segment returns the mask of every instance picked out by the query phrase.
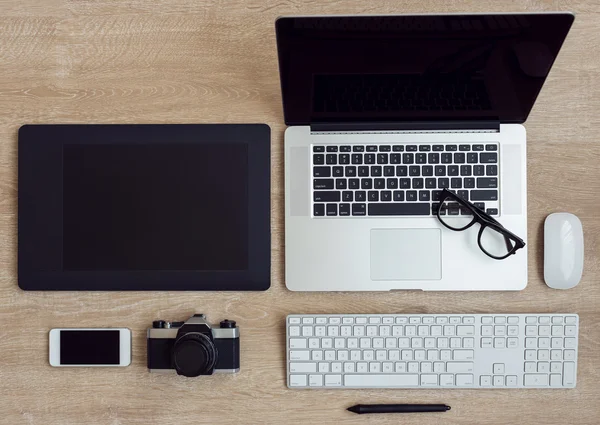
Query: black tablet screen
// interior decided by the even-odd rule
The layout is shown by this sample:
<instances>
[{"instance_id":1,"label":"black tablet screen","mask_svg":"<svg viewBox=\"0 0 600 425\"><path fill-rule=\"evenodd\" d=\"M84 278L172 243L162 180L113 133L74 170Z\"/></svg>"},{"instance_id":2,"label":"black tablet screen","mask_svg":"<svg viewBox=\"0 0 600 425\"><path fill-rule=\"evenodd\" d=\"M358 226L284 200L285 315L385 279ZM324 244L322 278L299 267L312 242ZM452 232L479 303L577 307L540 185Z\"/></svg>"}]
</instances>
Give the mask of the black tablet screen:
<instances>
[{"instance_id":1,"label":"black tablet screen","mask_svg":"<svg viewBox=\"0 0 600 425\"><path fill-rule=\"evenodd\" d=\"M248 266L248 145L242 144L64 144L63 161L63 270L204 270L219 271L246 270Z\"/></svg>"}]
</instances>

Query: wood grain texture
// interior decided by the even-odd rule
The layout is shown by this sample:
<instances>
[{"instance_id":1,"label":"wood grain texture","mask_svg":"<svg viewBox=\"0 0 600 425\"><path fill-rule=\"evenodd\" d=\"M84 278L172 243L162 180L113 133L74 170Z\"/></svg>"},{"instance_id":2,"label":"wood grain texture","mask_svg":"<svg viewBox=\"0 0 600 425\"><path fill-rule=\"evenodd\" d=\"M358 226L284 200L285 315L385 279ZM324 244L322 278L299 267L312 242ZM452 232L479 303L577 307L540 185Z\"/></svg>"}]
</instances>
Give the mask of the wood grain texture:
<instances>
[{"instance_id":1,"label":"wood grain texture","mask_svg":"<svg viewBox=\"0 0 600 425\"><path fill-rule=\"evenodd\" d=\"M408 424L598 424L600 415L600 204L600 152L599 143L600 113L600 3L594 0L448 1L375 0L371 1L229 0L116 1L110 0L3 0L0 4L0 321L0 424L279 424L283 423ZM283 279L283 122L273 24L276 16L298 14L532 11L570 10L578 14L575 24L528 121L529 286L518 293L293 293L286 290ZM175 293L171 292L99 293L22 292L18 289L16 271L17 187L17 129L23 123L208 123L213 122L266 122L272 127L272 289L263 293ZM285 385L284 317L290 313L372 313L531 312L579 312L581 320L578 384L577 389L544 391L401 390L291 391ZM242 372L236 375L190 379L149 374L145 367L145 329L156 317L179 320L200 311L216 321L226 317L238 321L242 334ZM132 365L126 369L52 369L47 361L48 329L71 326L128 326L134 333ZM548 289L542 281L542 222L547 213L570 210L582 219L585 232L585 274L578 288L562 292ZM452 406L451 412L439 415L394 415L359 417L344 410L357 402L445 402Z\"/></svg>"}]
</instances>

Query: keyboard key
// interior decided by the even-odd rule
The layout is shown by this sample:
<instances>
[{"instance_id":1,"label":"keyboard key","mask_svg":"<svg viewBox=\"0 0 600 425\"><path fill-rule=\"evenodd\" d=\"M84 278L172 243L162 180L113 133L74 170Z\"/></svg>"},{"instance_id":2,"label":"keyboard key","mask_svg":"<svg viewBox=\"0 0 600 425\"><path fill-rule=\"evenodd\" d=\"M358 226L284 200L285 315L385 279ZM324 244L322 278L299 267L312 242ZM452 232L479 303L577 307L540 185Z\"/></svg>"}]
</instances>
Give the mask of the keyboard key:
<instances>
[{"instance_id":1,"label":"keyboard key","mask_svg":"<svg viewBox=\"0 0 600 425\"><path fill-rule=\"evenodd\" d=\"M383 175L387 177L394 176L394 167L392 166L386 166L384 167L383 168Z\"/></svg>"},{"instance_id":2,"label":"keyboard key","mask_svg":"<svg viewBox=\"0 0 600 425\"><path fill-rule=\"evenodd\" d=\"M461 164L465 162L465 154L463 153L455 153L454 156L454 163L457 164Z\"/></svg>"},{"instance_id":3,"label":"keyboard key","mask_svg":"<svg viewBox=\"0 0 600 425\"><path fill-rule=\"evenodd\" d=\"M414 154L412 153L404 153L403 156L402 160L404 164L413 164L414 162Z\"/></svg>"},{"instance_id":4,"label":"keyboard key","mask_svg":"<svg viewBox=\"0 0 600 425\"><path fill-rule=\"evenodd\" d=\"M442 145L433 145L432 148L433 151L442 151L444 150L444 146Z\"/></svg>"},{"instance_id":5,"label":"keyboard key","mask_svg":"<svg viewBox=\"0 0 600 425\"><path fill-rule=\"evenodd\" d=\"M327 152L338 152L338 147L336 146L327 146L326 149Z\"/></svg>"},{"instance_id":6,"label":"keyboard key","mask_svg":"<svg viewBox=\"0 0 600 425\"><path fill-rule=\"evenodd\" d=\"M406 387L419 386L419 374L388 374L366 375L361 375L356 374L352 375L344 375L344 386L349 387L365 388L372 387Z\"/></svg>"},{"instance_id":7,"label":"keyboard key","mask_svg":"<svg viewBox=\"0 0 600 425\"><path fill-rule=\"evenodd\" d=\"M457 151L457 145L445 145L445 150L448 151Z\"/></svg>"},{"instance_id":8,"label":"keyboard key","mask_svg":"<svg viewBox=\"0 0 600 425\"><path fill-rule=\"evenodd\" d=\"M358 169L358 176L363 177L368 177L369 175L369 167L367 166L359 166Z\"/></svg>"},{"instance_id":9,"label":"keyboard key","mask_svg":"<svg viewBox=\"0 0 600 425\"><path fill-rule=\"evenodd\" d=\"M470 176L472 173L472 167L469 165L461 165L460 168L460 175L463 176Z\"/></svg>"},{"instance_id":10,"label":"keyboard key","mask_svg":"<svg viewBox=\"0 0 600 425\"><path fill-rule=\"evenodd\" d=\"M352 178L348 180L348 188L351 189L358 189L360 186L360 180L355 178Z\"/></svg>"},{"instance_id":11,"label":"keyboard key","mask_svg":"<svg viewBox=\"0 0 600 425\"><path fill-rule=\"evenodd\" d=\"M345 176L348 177L355 177L357 172L357 170L356 166L346 166L345 169Z\"/></svg>"},{"instance_id":12,"label":"keyboard key","mask_svg":"<svg viewBox=\"0 0 600 425\"><path fill-rule=\"evenodd\" d=\"M337 155L333 154L327 154L326 157L326 164L332 165L336 165L337 163ZM315 163L316 165L316 162Z\"/></svg>"},{"instance_id":13,"label":"keyboard key","mask_svg":"<svg viewBox=\"0 0 600 425\"><path fill-rule=\"evenodd\" d=\"M342 216L349 216L350 214L350 204L346 203L343 203L339 205L339 215Z\"/></svg>"},{"instance_id":14,"label":"keyboard key","mask_svg":"<svg viewBox=\"0 0 600 425\"><path fill-rule=\"evenodd\" d=\"M425 190L421 190L420 192L419 190L419 201L423 202L427 202L430 201L430 191Z\"/></svg>"},{"instance_id":15,"label":"keyboard key","mask_svg":"<svg viewBox=\"0 0 600 425\"><path fill-rule=\"evenodd\" d=\"M429 145L420 145L419 147L419 151L423 152L427 152L431 150L431 146Z\"/></svg>"},{"instance_id":16,"label":"keyboard key","mask_svg":"<svg viewBox=\"0 0 600 425\"><path fill-rule=\"evenodd\" d=\"M336 189L341 190L345 190L347 187L347 180L342 178L343 179L336 179Z\"/></svg>"},{"instance_id":17,"label":"keyboard key","mask_svg":"<svg viewBox=\"0 0 600 425\"><path fill-rule=\"evenodd\" d=\"M326 215L329 216L337 216L337 204L327 204L326 207Z\"/></svg>"},{"instance_id":18,"label":"keyboard key","mask_svg":"<svg viewBox=\"0 0 600 425\"><path fill-rule=\"evenodd\" d=\"M381 178L378 178L374 179L374 188L377 189L384 189L385 187L385 179Z\"/></svg>"},{"instance_id":19,"label":"keyboard key","mask_svg":"<svg viewBox=\"0 0 600 425\"><path fill-rule=\"evenodd\" d=\"M497 153L481 153L480 156L480 162L483 163L497 163Z\"/></svg>"},{"instance_id":20,"label":"keyboard key","mask_svg":"<svg viewBox=\"0 0 600 425\"><path fill-rule=\"evenodd\" d=\"M401 162L401 155L396 153L390 155L390 164L400 164Z\"/></svg>"},{"instance_id":21,"label":"keyboard key","mask_svg":"<svg viewBox=\"0 0 600 425\"><path fill-rule=\"evenodd\" d=\"M360 146L355 145L352 150L354 151L352 152L364 152L364 146Z\"/></svg>"},{"instance_id":22,"label":"keyboard key","mask_svg":"<svg viewBox=\"0 0 600 425\"><path fill-rule=\"evenodd\" d=\"M361 202L366 201L366 191L356 191L355 194L355 201L357 202Z\"/></svg>"},{"instance_id":23,"label":"keyboard key","mask_svg":"<svg viewBox=\"0 0 600 425\"><path fill-rule=\"evenodd\" d=\"M477 165L473 166L473 175L476 176L483 176L485 171L485 167L482 165Z\"/></svg>"},{"instance_id":24,"label":"keyboard key","mask_svg":"<svg viewBox=\"0 0 600 425\"><path fill-rule=\"evenodd\" d=\"M351 152L351 147L346 145L347 146L340 146L340 152Z\"/></svg>"},{"instance_id":25,"label":"keyboard key","mask_svg":"<svg viewBox=\"0 0 600 425\"><path fill-rule=\"evenodd\" d=\"M398 179L396 178L390 178L386 179L386 188L389 189L397 189L398 187Z\"/></svg>"},{"instance_id":26,"label":"keyboard key","mask_svg":"<svg viewBox=\"0 0 600 425\"><path fill-rule=\"evenodd\" d=\"M474 384L474 376L471 374L460 374L456 375L456 386L459 387L472 387Z\"/></svg>"},{"instance_id":27,"label":"keyboard key","mask_svg":"<svg viewBox=\"0 0 600 425\"><path fill-rule=\"evenodd\" d=\"M498 186L498 182L497 178L493 177L489 178L478 178L476 179L477 183L477 188L497 188Z\"/></svg>"},{"instance_id":28,"label":"keyboard key","mask_svg":"<svg viewBox=\"0 0 600 425\"><path fill-rule=\"evenodd\" d=\"M475 178L469 177L465 178L464 177L463 184L464 188L474 188L475 186Z\"/></svg>"},{"instance_id":29,"label":"keyboard key","mask_svg":"<svg viewBox=\"0 0 600 425\"><path fill-rule=\"evenodd\" d=\"M377 191L369 191L367 195L368 197L368 201L372 202L376 202L379 201L379 192Z\"/></svg>"},{"instance_id":30,"label":"keyboard key","mask_svg":"<svg viewBox=\"0 0 600 425\"><path fill-rule=\"evenodd\" d=\"M484 145L480 144L477 144L472 146L473 151L483 151L484 149Z\"/></svg>"},{"instance_id":31,"label":"keyboard key","mask_svg":"<svg viewBox=\"0 0 600 425\"><path fill-rule=\"evenodd\" d=\"M450 153L442 153L441 156L441 163L443 164L447 164L452 162L452 154Z\"/></svg>"},{"instance_id":32,"label":"keyboard key","mask_svg":"<svg viewBox=\"0 0 600 425\"><path fill-rule=\"evenodd\" d=\"M459 189L462 188L462 179L460 178L452 178L451 181L451 188L455 189Z\"/></svg>"},{"instance_id":33,"label":"keyboard key","mask_svg":"<svg viewBox=\"0 0 600 425\"><path fill-rule=\"evenodd\" d=\"M413 178L412 181L412 188L417 189L422 189L424 186L424 179L422 178Z\"/></svg>"},{"instance_id":34,"label":"keyboard key","mask_svg":"<svg viewBox=\"0 0 600 425\"><path fill-rule=\"evenodd\" d=\"M368 204L368 212L370 216L392 216L415 215L429 215L430 211L430 207L428 203L392 203L388 204ZM353 204L353 206L357 204Z\"/></svg>"},{"instance_id":35,"label":"keyboard key","mask_svg":"<svg viewBox=\"0 0 600 425\"><path fill-rule=\"evenodd\" d=\"M447 168L448 176L458 176L459 174L459 167L456 165L449 165Z\"/></svg>"},{"instance_id":36,"label":"keyboard key","mask_svg":"<svg viewBox=\"0 0 600 425\"><path fill-rule=\"evenodd\" d=\"M373 187L373 180L370 178L364 178L362 179L361 180L361 189L372 189Z\"/></svg>"},{"instance_id":37,"label":"keyboard key","mask_svg":"<svg viewBox=\"0 0 600 425\"><path fill-rule=\"evenodd\" d=\"M315 202L339 202L341 198L340 196L340 192L338 191L317 191L313 192Z\"/></svg>"},{"instance_id":38,"label":"keyboard key","mask_svg":"<svg viewBox=\"0 0 600 425\"><path fill-rule=\"evenodd\" d=\"M487 214L490 215L495 216L493 215L498 215L498 209L496 208L488 208L486 211Z\"/></svg>"},{"instance_id":39,"label":"keyboard key","mask_svg":"<svg viewBox=\"0 0 600 425\"><path fill-rule=\"evenodd\" d=\"M408 174L408 167L403 165L404 166L396 166L396 176L400 177L407 176Z\"/></svg>"},{"instance_id":40,"label":"keyboard key","mask_svg":"<svg viewBox=\"0 0 600 425\"><path fill-rule=\"evenodd\" d=\"M369 152L377 152L377 146L374 145L370 145L366 147L366 151Z\"/></svg>"},{"instance_id":41,"label":"keyboard key","mask_svg":"<svg viewBox=\"0 0 600 425\"><path fill-rule=\"evenodd\" d=\"M332 173L333 177L343 177L344 172L344 168L340 166L334 166L333 168L332 166L333 175Z\"/></svg>"},{"instance_id":42,"label":"keyboard key","mask_svg":"<svg viewBox=\"0 0 600 425\"><path fill-rule=\"evenodd\" d=\"M489 176L496 176L498 173L497 169L497 165L487 165L486 168L486 175Z\"/></svg>"},{"instance_id":43,"label":"keyboard key","mask_svg":"<svg viewBox=\"0 0 600 425\"><path fill-rule=\"evenodd\" d=\"M402 145L394 145L392 148L393 151L396 152L403 152L404 150L404 146Z\"/></svg>"},{"instance_id":44,"label":"keyboard key","mask_svg":"<svg viewBox=\"0 0 600 425\"><path fill-rule=\"evenodd\" d=\"M377 164L387 164L388 162L388 154L384 153L380 153L378 154L377 155Z\"/></svg>"},{"instance_id":45,"label":"keyboard key","mask_svg":"<svg viewBox=\"0 0 600 425\"><path fill-rule=\"evenodd\" d=\"M463 199L468 200L469 200L469 191L465 190L458 190L456 195Z\"/></svg>"},{"instance_id":46,"label":"keyboard key","mask_svg":"<svg viewBox=\"0 0 600 425\"><path fill-rule=\"evenodd\" d=\"M331 177L331 167L314 167L313 170L313 176L316 177Z\"/></svg>"},{"instance_id":47,"label":"keyboard key","mask_svg":"<svg viewBox=\"0 0 600 425\"><path fill-rule=\"evenodd\" d=\"M325 214L325 205L323 204L314 204L313 207L313 215L316 216L324 216Z\"/></svg>"},{"instance_id":48,"label":"keyboard key","mask_svg":"<svg viewBox=\"0 0 600 425\"><path fill-rule=\"evenodd\" d=\"M442 165L439 165L435 167L435 175L438 176L445 176L446 174L446 166Z\"/></svg>"},{"instance_id":49,"label":"keyboard key","mask_svg":"<svg viewBox=\"0 0 600 425\"><path fill-rule=\"evenodd\" d=\"M362 203L356 203L352 204L352 215L355 216L365 216L366 214L366 204Z\"/></svg>"},{"instance_id":50,"label":"keyboard key","mask_svg":"<svg viewBox=\"0 0 600 425\"><path fill-rule=\"evenodd\" d=\"M380 146L379 147L379 152L390 152L391 150L391 146L389 145L382 145Z\"/></svg>"},{"instance_id":51,"label":"keyboard key","mask_svg":"<svg viewBox=\"0 0 600 425\"><path fill-rule=\"evenodd\" d=\"M438 164L440 160L440 156L439 153L438 153L433 152L428 154L428 163L431 164Z\"/></svg>"},{"instance_id":52,"label":"keyboard key","mask_svg":"<svg viewBox=\"0 0 600 425\"><path fill-rule=\"evenodd\" d=\"M376 177L378 177L382 175L382 167L380 166L371 166L370 168L371 176Z\"/></svg>"},{"instance_id":53,"label":"keyboard key","mask_svg":"<svg viewBox=\"0 0 600 425\"><path fill-rule=\"evenodd\" d=\"M323 146L313 146L313 152L325 152L325 147Z\"/></svg>"},{"instance_id":54,"label":"keyboard key","mask_svg":"<svg viewBox=\"0 0 600 425\"><path fill-rule=\"evenodd\" d=\"M410 191L406 191L406 200L409 201L416 201L417 199L417 191L412 190Z\"/></svg>"},{"instance_id":55,"label":"keyboard key","mask_svg":"<svg viewBox=\"0 0 600 425\"><path fill-rule=\"evenodd\" d=\"M478 154L476 153L468 153L467 156L467 163L471 164L479 162L478 161Z\"/></svg>"},{"instance_id":56,"label":"keyboard key","mask_svg":"<svg viewBox=\"0 0 600 425\"><path fill-rule=\"evenodd\" d=\"M573 362L565 362L563 366L563 385L568 386L574 385L575 383L575 363Z\"/></svg>"},{"instance_id":57,"label":"keyboard key","mask_svg":"<svg viewBox=\"0 0 600 425\"><path fill-rule=\"evenodd\" d=\"M352 164L362 164L362 160L363 158L362 154L352 154L351 159Z\"/></svg>"},{"instance_id":58,"label":"keyboard key","mask_svg":"<svg viewBox=\"0 0 600 425\"><path fill-rule=\"evenodd\" d=\"M422 167L421 170L423 176L433 176L433 167L430 165L426 165Z\"/></svg>"},{"instance_id":59,"label":"keyboard key","mask_svg":"<svg viewBox=\"0 0 600 425\"><path fill-rule=\"evenodd\" d=\"M447 178L439 178L438 181L438 188L441 189L445 188L449 188L449 179Z\"/></svg>"},{"instance_id":60,"label":"keyboard key","mask_svg":"<svg viewBox=\"0 0 600 425\"><path fill-rule=\"evenodd\" d=\"M325 386L342 386L342 375L336 374L338 375L325 375Z\"/></svg>"},{"instance_id":61,"label":"keyboard key","mask_svg":"<svg viewBox=\"0 0 600 425\"><path fill-rule=\"evenodd\" d=\"M410 166L409 169L409 176L419 176L420 174L420 167L418 166Z\"/></svg>"},{"instance_id":62,"label":"keyboard key","mask_svg":"<svg viewBox=\"0 0 600 425\"><path fill-rule=\"evenodd\" d=\"M525 374L524 377L524 386L529 387L544 387L548 386L548 375L546 374Z\"/></svg>"},{"instance_id":63,"label":"keyboard key","mask_svg":"<svg viewBox=\"0 0 600 425\"><path fill-rule=\"evenodd\" d=\"M496 151L498 147L496 146L498 145L490 144L486 144L485 146L485 150L488 151Z\"/></svg>"},{"instance_id":64,"label":"keyboard key","mask_svg":"<svg viewBox=\"0 0 600 425\"><path fill-rule=\"evenodd\" d=\"M381 191L380 195L381 199L381 201L386 202L392 201L391 200L392 195L391 191Z\"/></svg>"},{"instance_id":65,"label":"keyboard key","mask_svg":"<svg viewBox=\"0 0 600 425\"><path fill-rule=\"evenodd\" d=\"M413 152L417 151L417 146L415 145L407 145L406 147L406 151L409 152Z\"/></svg>"},{"instance_id":66,"label":"keyboard key","mask_svg":"<svg viewBox=\"0 0 600 425\"><path fill-rule=\"evenodd\" d=\"M470 145L459 145L459 151L470 151L471 149Z\"/></svg>"},{"instance_id":67,"label":"keyboard key","mask_svg":"<svg viewBox=\"0 0 600 425\"><path fill-rule=\"evenodd\" d=\"M425 180L425 187L429 189L434 189L436 188L436 184L437 182L435 178L428 178L426 179Z\"/></svg>"},{"instance_id":68,"label":"keyboard key","mask_svg":"<svg viewBox=\"0 0 600 425\"><path fill-rule=\"evenodd\" d=\"M364 157L364 163L367 164L375 164L375 154L365 154Z\"/></svg>"},{"instance_id":69,"label":"keyboard key","mask_svg":"<svg viewBox=\"0 0 600 425\"><path fill-rule=\"evenodd\" d=\"M415 156L415 162L418 164L423 164L427 163L427 155L424 153L417 153Z\"/></svg>"},{"instance_id":70,"label":"keyboard key","mask_svg":"<svg viewBox=\"0 0 600 425\"><path fill-rule=\"evenodd\" d=\"M486 201L490 200L491 201L497 201L498 199L498 191L496 190L472 190L470 194L471 194L471 200L474 201L479 201L481 200Z\"/></svg>"},{"instance_id":71,"label":"keyboard key","mask_svg":"<svg viewBox=\"0 0 600 425\"><path fill-rule=\"evenodd\" d=\"M290 375L289 379L290 387L306 387L307 385L307 376L305 375Z\"/></svg>"},{"instance_id":72,"label":"keyboard key","mask_svg":"<svg viewBox=\"0 0 600 425\"><path fill-rule=\"evenodd\" d=\"M350 155L348 154L341 154L339 157L339 163L342 164L349 164L350 162Z\"/></svg>"},{"instance_id":73,"label":"keyboard key","mask_svg":"<svg viewBox=\"0 0 600 425\"><path fill-rule=\"evenodd\" d=\"M404 201L404 191L402 191L396 190L398 191L393 191L393 200L397 202L400 201Z\"/></svg>"}]
</instances>

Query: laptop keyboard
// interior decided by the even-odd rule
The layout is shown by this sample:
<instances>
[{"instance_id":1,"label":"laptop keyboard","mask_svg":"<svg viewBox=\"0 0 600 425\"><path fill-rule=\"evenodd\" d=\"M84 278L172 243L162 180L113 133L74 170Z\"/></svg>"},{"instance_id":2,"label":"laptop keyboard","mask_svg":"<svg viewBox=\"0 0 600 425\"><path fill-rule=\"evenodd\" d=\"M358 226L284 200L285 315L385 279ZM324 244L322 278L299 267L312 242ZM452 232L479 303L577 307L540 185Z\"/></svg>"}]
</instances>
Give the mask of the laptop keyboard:
<instances>
[{"instance_id":1,"label":"laptop keyboard","mask_svg":"<svg viewBox=\"0 0 600 425\"><path fill-rule=\"evenodd\" d=\"M448 144L316 145L312 145L313 199L313 217L376 216L429 216L436 212L442 189L447 188L491 215L499 215L499 165L498 144L461 143ZM466 213L457 206L448 210L449 215Z\"/></svg>"}]
</instances>

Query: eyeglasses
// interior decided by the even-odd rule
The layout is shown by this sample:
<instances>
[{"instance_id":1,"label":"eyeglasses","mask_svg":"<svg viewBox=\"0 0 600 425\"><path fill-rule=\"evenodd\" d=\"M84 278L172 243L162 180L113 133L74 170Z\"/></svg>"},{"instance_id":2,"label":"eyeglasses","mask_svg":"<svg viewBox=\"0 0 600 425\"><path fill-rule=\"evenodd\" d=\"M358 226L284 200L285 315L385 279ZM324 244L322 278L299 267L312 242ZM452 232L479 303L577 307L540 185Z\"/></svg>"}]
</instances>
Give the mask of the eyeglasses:
<instances>
[{"instance_id":1,"label":"eyeglasses","mask_svg":"<svg viewBox=\"0 0 600 425\"><path fill-rule=\"evenodd\" d=\"M441 194L436 214L441 223L446 227L455 231L462 231L467 229L476 223L481 225L478 236L478 245L483 252L490 257L497 260L501 260L506 258L525 246L525 242L520 238L502 226L499 222L467 200L463 199L447 189L444 189Z\"/></svg>"}]
</instances>

